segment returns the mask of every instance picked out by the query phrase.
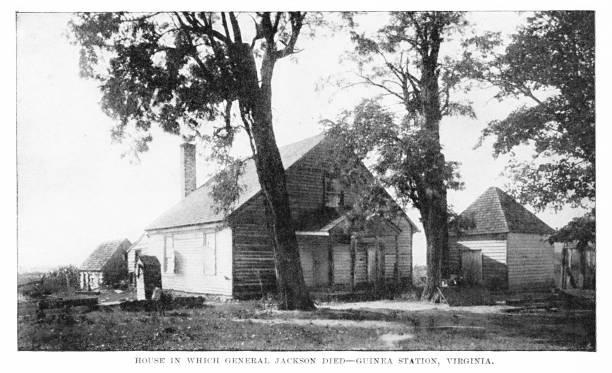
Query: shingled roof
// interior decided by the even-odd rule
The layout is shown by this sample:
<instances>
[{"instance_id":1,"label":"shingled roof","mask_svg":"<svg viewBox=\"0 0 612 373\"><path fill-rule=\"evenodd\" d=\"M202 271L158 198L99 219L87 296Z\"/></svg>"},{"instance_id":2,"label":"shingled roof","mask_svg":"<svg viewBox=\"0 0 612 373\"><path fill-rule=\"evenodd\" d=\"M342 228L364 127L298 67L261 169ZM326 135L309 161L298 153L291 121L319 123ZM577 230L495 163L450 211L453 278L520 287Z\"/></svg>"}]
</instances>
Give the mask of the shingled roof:
<instances>
[{"instance_id":1,"label":"shingled roof","mask_svg":"<svg viewBox=\"0 0 612 373\"><path fill-rule=\"evenodd\" d=\"M201 224L219 221L223 220L224 216L223 212L216 212L213 207L215 202L210 194L213 183L212 177L200 187L191 193L182 200L167 211L144 229L151 230L166 228ZM326 137L322 134L320 134L280 148L279 150L284 168L287 169L322 141ZM244 188L236 205L237 208L242 205L261 190L254 162L251 157L246 163L243 173L238 182Z\"/></svg>"},{"instance_id":2,"label":"shingled roof","mask_svg":"<svg viewBox=\"0 0 612 373\"><path fill-rule=\"evenodd\" d=\"M545 234L552 234L554 230L532 213L513 199L512 197L497 187L491 187L475 200L466 210L461 213L462 217L472 220L475 226L463 233L468 235L502 233L522 233Z\"/></svg>"},{"instance_id":3,"label":"shingled roof","mask_svg":"<svg viewBox=\"0 0 612 373\"><path fill-rule=\"evenodd\" d=\"M102 271L104 266L117 250L121 250L125 251L129 248L131 244L129 240L125 239L121 240L117 240L107 241L100 244L96 249L82 264L79 269L85 271Z\"/></svg>"}]
</instances>

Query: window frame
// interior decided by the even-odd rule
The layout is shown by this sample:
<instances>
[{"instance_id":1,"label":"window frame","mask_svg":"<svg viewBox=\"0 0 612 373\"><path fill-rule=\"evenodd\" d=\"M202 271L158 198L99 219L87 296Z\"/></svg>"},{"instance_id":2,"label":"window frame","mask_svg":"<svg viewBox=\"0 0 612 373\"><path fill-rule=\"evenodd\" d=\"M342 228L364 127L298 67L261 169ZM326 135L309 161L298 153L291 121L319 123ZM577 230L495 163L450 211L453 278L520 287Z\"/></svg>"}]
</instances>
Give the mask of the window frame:
<instances>
[{"instance_id":1,"label":"window frame","mask_svg":"<svg viewBox=\"0 0 612 373\"><path fill-rule=\"evenodd\" d=\"M338 208L343 206L344 202L344 194L342 186L339 177L334 176L328 171L324 171L323 179L324 205L325 207L334 208Z\"/></svg>"}]
</instances>

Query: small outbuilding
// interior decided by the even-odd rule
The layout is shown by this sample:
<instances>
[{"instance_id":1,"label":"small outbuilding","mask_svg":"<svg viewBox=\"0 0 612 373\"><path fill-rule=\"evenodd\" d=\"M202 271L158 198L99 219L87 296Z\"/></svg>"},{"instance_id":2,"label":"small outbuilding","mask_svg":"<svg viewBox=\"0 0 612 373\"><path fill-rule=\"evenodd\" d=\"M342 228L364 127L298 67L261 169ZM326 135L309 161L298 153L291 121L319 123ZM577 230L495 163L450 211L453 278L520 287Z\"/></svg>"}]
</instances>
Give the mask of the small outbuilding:
<instances>
[{"instance_id":1,"label":"small outbuilding","mask_svg":"<svg viewBox=\"0 0 612 373\"><path fill-rule=\"evenodd\" d=\"M136 267L136 287L137 299L140 300L150 299L155 288L162 288L161 275L161 264L155 256L142 255L138 257Z\"/></svg>"},{"instance_id":2,"label":"small outbuilding","mask_svg":"<svg viewBox=\"0 0 612 373\"><path fill-rule=\"evenodd\" d=\"M127 251L131 244L129 240L125 239L121 240L114 240L101 243L96 249L83 263L79 268L80 284L81 289L90 291L97 290L105 283L111 285L118 282L123 279L127 279L128 274L127 261Z\"/></svg>"},{"instance_id":3,"label":"small outbuilding","mask_svg":"<svg viewBox=\"0 0 612 373\"><path fill-rule=\"evenodd\" d=\"M465 282L495 289L504 289L514 291L550 288L554 286L554 250L548 239L554 230L498 187L490 187L459 215L469 228L459 232L449 232L449 265L451 273L462 278Z\"/></svg>"}]
</instances>

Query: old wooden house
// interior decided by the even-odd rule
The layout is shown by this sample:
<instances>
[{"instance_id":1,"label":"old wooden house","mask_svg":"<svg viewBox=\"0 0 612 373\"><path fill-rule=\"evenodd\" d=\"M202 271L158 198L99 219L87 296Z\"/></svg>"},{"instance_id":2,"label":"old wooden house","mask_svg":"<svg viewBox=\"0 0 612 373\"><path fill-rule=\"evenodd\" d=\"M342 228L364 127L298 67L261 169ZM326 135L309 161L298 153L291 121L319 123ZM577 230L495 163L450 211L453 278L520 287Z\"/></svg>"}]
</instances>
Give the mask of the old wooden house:
<instances>
[{"instance_id":1,"label":"old wooden house","mask_svg":"<svg viewBox=\"0 0 612 373\"><path fill-rule=\"evenodd\" d=\"M548 241L549 236L553 233L553 229L499 188L491 187L473 202L461 215L468 223L469 228L459 233L449 232L449 263L452 274L462 277L467 283L480 284L491 288L513 290L528 290L552 287L554 283L554 270L553 247Z\"/></svg>"},{"instance_id":2,"label":"old wooden house","mask_svg":"<svg viewBox=\"0 0 612 373\"><path fill-rule=\"evenodd\" d=\"M181 148L184 194L184 199L164 213L146 228L145 234L130 250L130 267L134 268L138 255L154 255L160 260L163 288L187 292L214 294L238 298L260 296L275 289L275 270L272 245L265 221L263 198L253 161L249 160L238 183L243 189L238 202L228 215L217 210L211 194L211 179L196 189L195 164L195 145L183 144ZM312 289L357 289L368 285L386 283L405 284L411 282L412 252L412 236L418 229L404 213L391 220L373 218L356 231L345 214L350 208L356 194L344 189L332 172L330 149L334 144L323 136L318 135L279 149L285 169L293 221L298 240L300 257L306 284ZM372 175L363 166L365 178Z\"/></svg>"},{"instance_id":3,"label":"old wooden house","mask_svg":"<svg viewBox=\"0 0 612 373\"><path fill-rule=\"evenodd\" d=\"M81 289L86 290L97 290L105 283L112 284L126 278L128 274L127 257L127 252L131 245L130 240L125 239L102 242L83 263L79 268L80 284Z\"/></svg>"}]
</instances>

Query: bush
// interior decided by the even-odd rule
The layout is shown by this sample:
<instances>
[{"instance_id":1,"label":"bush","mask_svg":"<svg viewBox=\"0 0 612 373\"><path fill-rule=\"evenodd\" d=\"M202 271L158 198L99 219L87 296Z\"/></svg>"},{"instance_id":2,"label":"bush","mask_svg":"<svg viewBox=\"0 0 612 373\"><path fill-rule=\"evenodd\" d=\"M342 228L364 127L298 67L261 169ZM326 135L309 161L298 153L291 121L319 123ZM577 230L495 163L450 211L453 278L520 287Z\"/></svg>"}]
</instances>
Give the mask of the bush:
<instances>
[{"instance_id":1,"label":"bush","mask_svg":"<svg viewBox=\"0 0 612 373\"><path fill-rule=\"evenodd\" d=\"M40 283L34 286L30 289L24 292L25 295L33 297L40 297L56 293L73 290L79 287L79 272L77 267L73 266L63 266L46 273L41 277Z\"/></svg>"}]
</instances>

